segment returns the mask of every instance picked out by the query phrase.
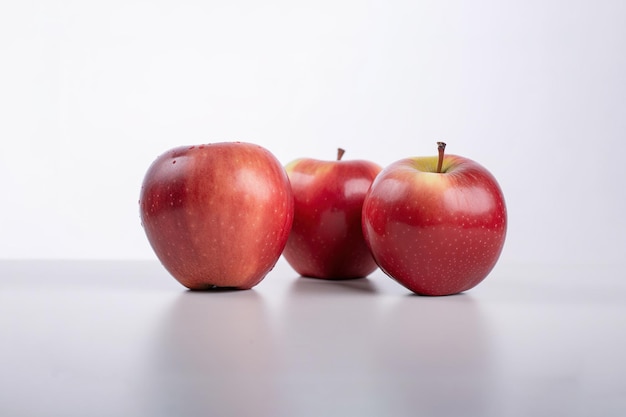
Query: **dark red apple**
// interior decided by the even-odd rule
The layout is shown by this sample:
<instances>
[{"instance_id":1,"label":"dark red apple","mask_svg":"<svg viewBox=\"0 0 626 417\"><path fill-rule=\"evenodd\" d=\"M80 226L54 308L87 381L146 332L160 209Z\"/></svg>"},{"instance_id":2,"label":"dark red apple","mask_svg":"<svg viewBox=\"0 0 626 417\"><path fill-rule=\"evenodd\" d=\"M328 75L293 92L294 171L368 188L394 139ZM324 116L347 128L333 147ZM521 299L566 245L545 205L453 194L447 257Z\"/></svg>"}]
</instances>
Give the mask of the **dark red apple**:
<instances>
[{"instance_id":1,"label":"dark red apple","mask_svg":"<svg viewBox=\"0 0 626 417\"><path fill-rule=\"evenodd\" d=\"M507 213L503 194L497 181L487 169L472 160L460 156L444 155L445 144L439 142L439 156L409 158L398 161L385 168L374 181L365 199L363 210L363 230L365 238L380 268L388 275L415 293L425 295L449 295L469 290L481 282L490 272L497 262L504 244L507 227Z\"/></svg>"},{"instance_id":2,"label":"dark red apple","mask_svg":"<svg viewBox=\"0 0 626 417\"><path fill-rule=\"evenodd\" d=\"M336 161L324 161L307 158L295 160L285 167L290 179L295 201L293 226L283 254L288 263L302 276L329 279L343 279L364 277L376 269L376 264L363 238L361 217L363 202L367 191L381 168L373 162L362 160L341 160L344 151L340 149Z\"/></svg>"},{"instance_id":3,"label":"dark red apple","mask_svg":"<svg viewBox=\"0 0 626 417\"><path fill-rule=\"evenodd\" d=\"M140 215L147 238L162 264L182 285L195 290L222 287L248 289L258 284L275 265L287 241L293 218L293 198L287 175L282 165L267 149L254 144L235 142L225 142L204 145L180 147L168 151L157 158L146 172L140 196Z\"/></svg>"}]
</instances>

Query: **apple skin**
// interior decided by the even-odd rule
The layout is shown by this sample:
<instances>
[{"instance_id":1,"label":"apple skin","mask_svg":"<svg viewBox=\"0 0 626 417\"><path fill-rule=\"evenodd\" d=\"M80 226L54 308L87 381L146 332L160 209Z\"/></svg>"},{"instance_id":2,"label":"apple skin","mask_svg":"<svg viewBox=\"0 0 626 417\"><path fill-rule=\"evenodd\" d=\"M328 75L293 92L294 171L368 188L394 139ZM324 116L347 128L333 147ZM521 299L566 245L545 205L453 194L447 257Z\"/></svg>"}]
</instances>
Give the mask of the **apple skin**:
<instances>
[{"instance_id":1,"label":"apple skin","mask_svg":"<svg viewBox=\"0 0 626 417\"><path fill-rule=\"evenodd\" d=\"M325 279L347 279L364 277L378 268L364 240L361 217L364 198L372 182L381 169L376 163L363 160L345 160L325 161L308 158L303 158L291 162L285 167L290 179L295 201L293 226L283 255L292 268L302 276Z\"/></svg>"},{"instance_id":2,"label":"apple skin","mask_svg":"<svg viewBox=\"0 0 626 417\"><path fill-rule=\"evenodd\" d=\"M507 212L503 194L496 180L489 171L479 164L469 159L454 155L444 155L441 173L437 173L438 157L420 157L403 159L388 166L380 173L372 185L365 200L363 210L363 230L366 241L382 271L413 292L422 295L451 295L471 289L482 281L494 267L500 255L505 241L507 226Z\"/></svg>"},{"instance_id":3,"label":"apple skin","mask_svg":"<svg viewBox=\"0 0 626 417\"><path fill-rule=\"evenodd\" d=\"M159 156L149 168L144 178L139 200L141 221L149 242L162 264L176 280L189 289L199 290L221 287L248 289L258 284L274 266L286 244L293 219L293 197L287 175L282 165L269 151L258 145L240 142L224 142L212 144L174 148Z\"/></svg>"}]
</instances>

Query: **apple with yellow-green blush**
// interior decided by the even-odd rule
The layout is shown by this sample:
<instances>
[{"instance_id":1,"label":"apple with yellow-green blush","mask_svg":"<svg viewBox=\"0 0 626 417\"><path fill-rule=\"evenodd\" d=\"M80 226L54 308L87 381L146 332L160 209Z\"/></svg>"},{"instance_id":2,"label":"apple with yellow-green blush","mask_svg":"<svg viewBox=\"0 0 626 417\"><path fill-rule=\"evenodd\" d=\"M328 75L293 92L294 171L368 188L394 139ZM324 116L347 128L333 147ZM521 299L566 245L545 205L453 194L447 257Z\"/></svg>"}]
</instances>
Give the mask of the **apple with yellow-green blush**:
<instances>
[{"instance_id":1,"label":"apple with yellow-green blush","mask_svg":"<svg viewBox=\"0 0 626 417\"><path fill-rule=\"evenodd\" d=\"M375 179L365 199L363 209L363 231L365 239L377 263L385 273L413 292L424 295L449 295L469 290L484 280L493 269L503 249L507 230L507 211L503 193L494 176L483 166L469 158L444 153L445 143L438 142L438 156L426 157L413 157L400 160L386 167Z\"/></svg>"}]
</instances>

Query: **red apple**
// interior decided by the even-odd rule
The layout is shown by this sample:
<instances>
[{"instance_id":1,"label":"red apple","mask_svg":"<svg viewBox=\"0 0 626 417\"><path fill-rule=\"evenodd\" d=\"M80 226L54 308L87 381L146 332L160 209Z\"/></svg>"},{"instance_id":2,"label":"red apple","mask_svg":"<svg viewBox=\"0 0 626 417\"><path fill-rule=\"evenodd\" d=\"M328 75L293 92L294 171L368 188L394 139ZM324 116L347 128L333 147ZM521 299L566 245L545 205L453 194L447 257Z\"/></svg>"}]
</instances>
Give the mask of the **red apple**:
<instances>
[{"instance_id":1,"label":"red apple","mask_svg":"<svg viewBox=\"0 0 626 417\"><path fill-rule=\"evenodd\" d=\"M288 263L302 276L329 279L343 279L364 277L376 269L376 264L363 238L361 216L363 203L366 193L381 167L372 162L361 160L341 160L344 151L339 149L337 161L324 161L307 158L295 160L286 166L295 199L293 226L283 254Z\"/></svg>"},{"instance_id":2,"label":"red apple","mask_svg":"<svg viewBox=\"0 0 626 417\"><path fill-rule=\"evenodd\" d=\"M181 147L170 150L158 157L146 173L140 196L140 215L147 238L163 266L184 286L196 290L218 287L231 287L239 289L248 289L258 284L275 265L286 243L293 219L293 197L286 172L277 159L267 150L257 145L237 141L204 145Z\"/></svg>"},{"instance_id":3,"label":"red apple","mask_svg":"<svg viewBox=\"0 0 626 417\"><path fill-rule=\"evenodd\" d=\"M468 290L480 283L494 267L500 255L504 244L507 227L507 213L503 194L496 180L489 171L479 164L465 157L444 154L445 143L439 142L439 157L419 157L400 160L385 168L374 181L365 199L363 210L363 229L365 238L380 268L388 275L415 293L425 295L450 295Z\"/></svg>"}]
</instances>

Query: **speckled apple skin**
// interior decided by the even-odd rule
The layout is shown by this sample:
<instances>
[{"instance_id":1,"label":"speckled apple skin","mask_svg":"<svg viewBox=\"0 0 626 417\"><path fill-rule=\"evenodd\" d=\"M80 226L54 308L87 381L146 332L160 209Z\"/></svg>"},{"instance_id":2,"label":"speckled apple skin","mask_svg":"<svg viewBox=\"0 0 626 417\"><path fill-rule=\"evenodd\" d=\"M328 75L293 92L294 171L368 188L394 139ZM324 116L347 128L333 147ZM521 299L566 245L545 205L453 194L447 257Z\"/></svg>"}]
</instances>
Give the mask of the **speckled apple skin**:
<instances>
[{"instance_id":1,"label":"speckled apple skin","mask_svg":"<svg viewBox=\"0 0 626 417\"><path fill-rule=\"evenodd\" d=\"M364 240L361 224L361 217L364 198L373 180L382 168L371 161L359 160L344 160L326 161L309 158L303 158L291 162L285 167L291 182L294 198L294 220L291 232L283 254L288 263L302 276L324 279L342 279L363 278L375 270L377 266Z\"/></svg>"},{"instance_id":2,"label":"speckled apple skin","mask_svg":"<svg viewBox=\"0 0 626 417\"><path fill-rule=\"evenodd\" d=\"M293 219L293 197L286 172L274 155L261 146L240 142L224 142L204 145L180 147L167 151L156 159L146 173L141 190L139 204L142 224L148 239L158 258L171 275L187 288L197 290L219 287L248 289L258 284L276 264L286 243Z\"/></svg>"},{"instance_id":3,"label":"speckled apple skin","mask_svg":"<svg viewBox=\"0 0 626 417\"><path fill-rule=\"evenodd\" d=\"M445 155L441 174L436 172L437 157L406 158L389 165L375 179L365 199L363 210L363 233L377 263L385 273L410 290L420 295L450 295L469 290L484 280L496 264L504 245L507 228L507 211L502 190L493 175L485 168L472 160L454 155Z\"/></svg>"}]
</instances>

